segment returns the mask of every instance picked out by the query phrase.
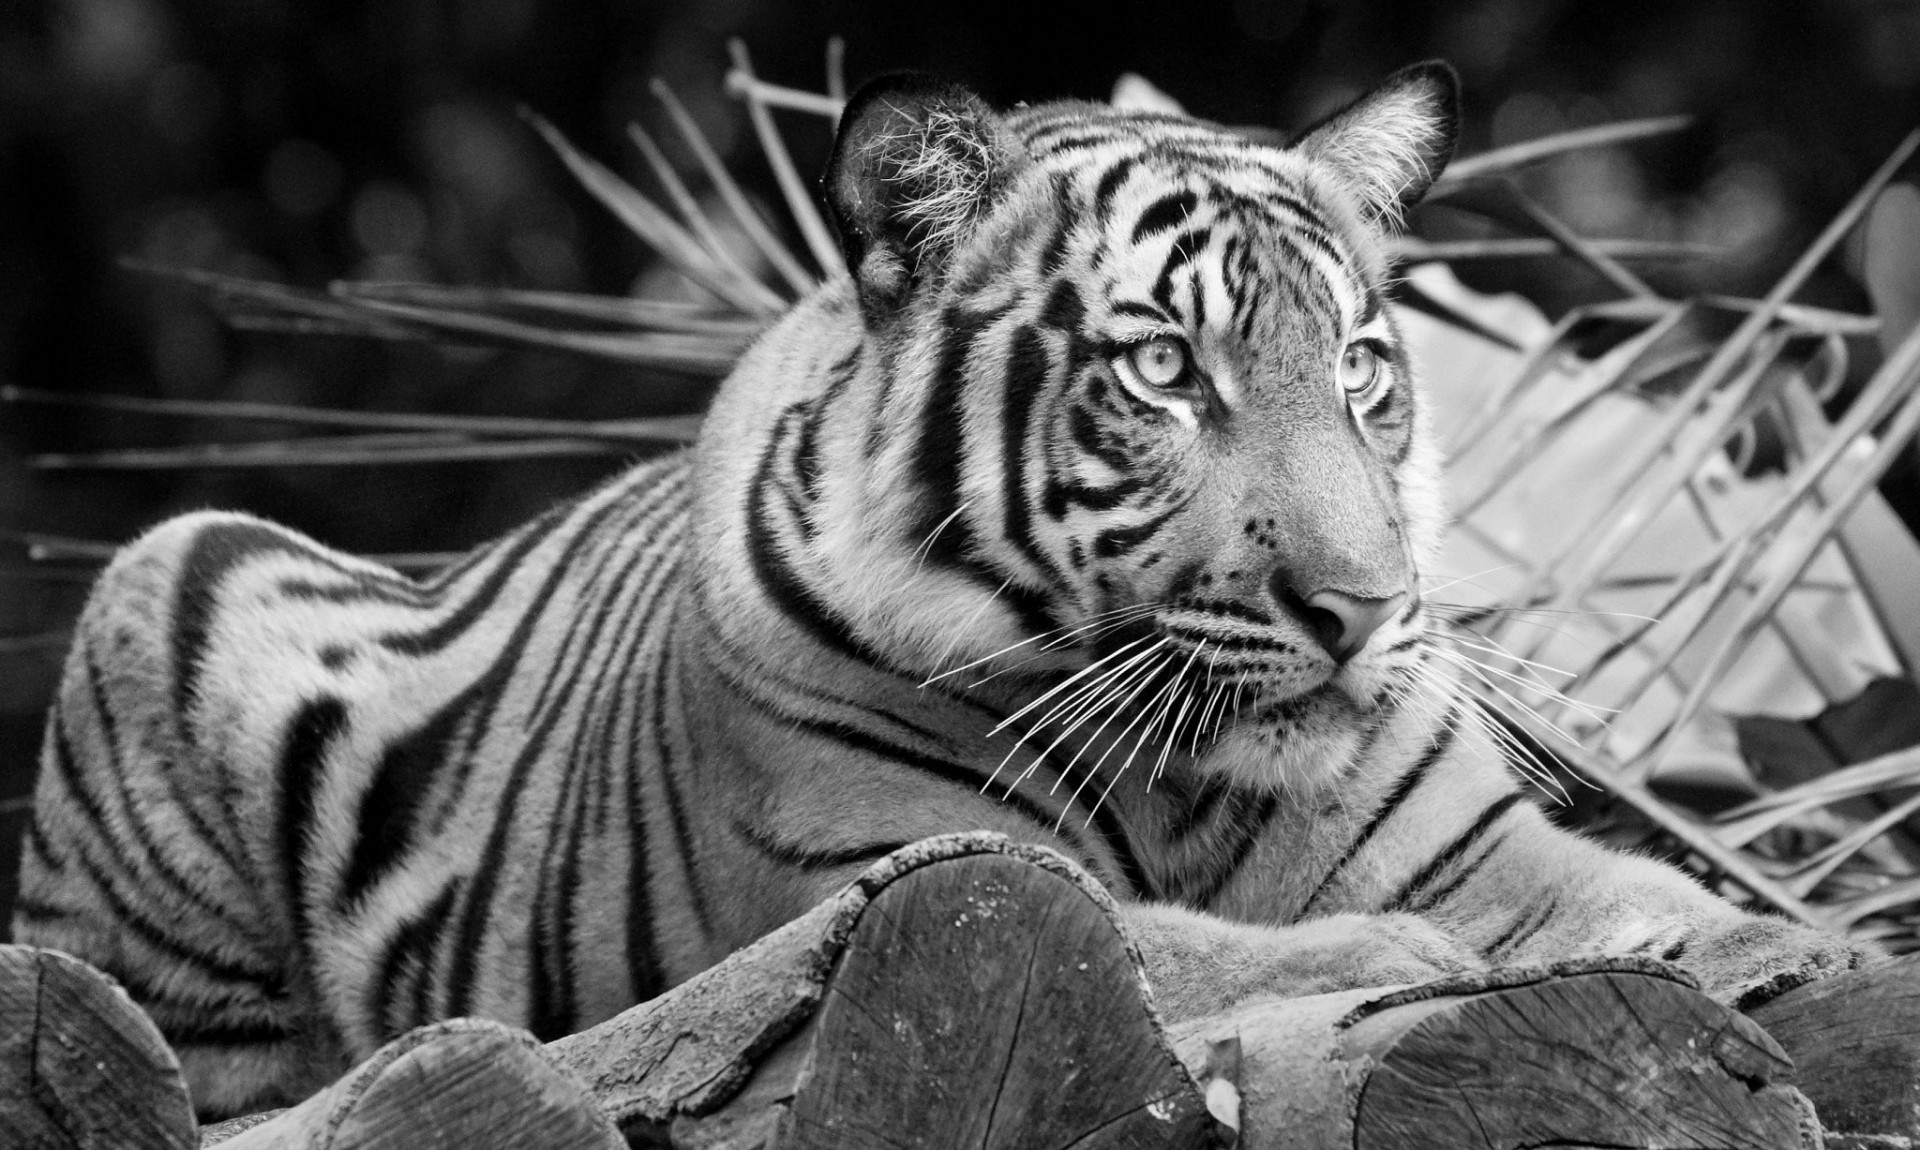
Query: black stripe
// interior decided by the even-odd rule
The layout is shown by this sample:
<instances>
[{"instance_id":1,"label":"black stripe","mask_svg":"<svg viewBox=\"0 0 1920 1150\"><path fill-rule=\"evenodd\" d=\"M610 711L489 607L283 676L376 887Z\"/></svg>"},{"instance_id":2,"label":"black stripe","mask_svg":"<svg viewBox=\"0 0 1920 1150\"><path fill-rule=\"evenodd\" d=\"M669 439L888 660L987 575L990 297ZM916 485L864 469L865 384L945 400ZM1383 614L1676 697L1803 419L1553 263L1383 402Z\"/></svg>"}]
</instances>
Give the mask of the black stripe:
<instances>
[{"instance_id":1,"label":"black stripe","mask_svg":"<svg viewBox=\"0 0 1920 1150\"><path fill-rule=\"evenodd\" d=\"M713 934L713 918L704 890L696 875L698 859L694 855L695 845L677 775L679 767L664 719L667 686L674 663L674 651L670 641L661 655L651 687L652 699L647 711L654 733L654 745L660 769L659 776L666 799L669 818L675 837L693 912L701 933L708 936ZM649 933L647 944L651 967L657 979L661 966L653 950L653 939ZM636 810L636 824L643 813ZM630 963L636 961L630 952ZM631 944L632 927L628 936Z\"/></svg>"},{"instance_id":2,"label":"black stripe","mask_svg":"<svg viewBox=\"0 0 1920 1150\"><path fill-rule=\"evenodd\" d=\"M953 306L942 314L946 333L938 362L922 412L914 459L914 474L921 494L922 510L913 532L915 542L926 540L928 561L948 566L960 565L971 549L971 532L963 517L959 515L962 461L968 448L962 421L961 398L966 382L966 364L976 338L1004 313L1004 309L979 312Z\"/></svg>"},{"instance_id":3,"label":"black stripe","mask_svg":"<svg viewBox=\"0 0 1920 1150\"><path fill-rule=\"evenodd\" d=\"M1512 953L1544 928L1558 910L1558 897L1554 896L1532 915L1523 914L1517 917L1511 927L1482 950L1483 955L1491 959L1499 952Z\"/></svg>"},{"instance_id":4,"label":"black stripe","mask_svg":"<svg viewBox=\"0 0 1920 1150\"><path fill-rule=\"evenodd\" d=\"M1142 546L1163 528L1171 518L1186 507L1184 499L1142 523L1136 525L1106 529L1098 533L1092 543L1092 552L1096 557L1109 558L1120 556Z\"/></svg>"},{"instance_id":5,"label":"black stripe","mask_svg":"<svg viewBox=\"0 0 1920 1150\"><path fill-rule=\"evenodd\" d=\"M1108 310L1117 315L1125 315L1170 324L1175 322L1171 313L1153 304L1132 300L1115 300L1108 303Z\"/></svg>"},{"instance_id":6,"label":"black stripe","mask_svg":"<svg viewBox=\"0 0 1920 1150\"><path fill-rule=\"evenodd\" d=\"M448 885L416 915L407 920L390 938L378 964L378 977L369 983L370 999L365 1005L366 1014L375 1020L382 1040L392 1038L426 1021L430 1015L432 957L434 946L453 908L458 890L456 882ZM412 967L411 1010L405 1013L398 1011L399 983L410 958Z\"/></svg>"},{"instance_id":7,"label":"black stripe","mask_svg":"<svg viewBox=\"0 0 1920 1150\"><path fill-rule=\"evenodd\" d=\"M1367 844L1375 834L1415 790L1450 747L1455 736L1455 715L1450 711L1442 717L1440 729L1421 756L1399 779L1392 790L1345 849L1302 905L1299 916L1304 917L1347 866Z\"/></svg>"},{"instance_id":8,"label":"black stripe","mask_svg":"<svg viewBox=\"0 0 1920 1150\"><path fill-rule=\"evenodd\" d=\"M285 533L257 523L222 524L206 527L196 533L178 567L172 627L173 711L184 732L191 709L212 622L220 582L236 567L258 554L277 552L325 563L324 557L312 554L311 549L294 547Z\"/></svg>"},{"instance_id":9,"label":"black stripe","mask_svg":"<svg viewBox=\"0 0 1920 1150\"><path fill-rule=\"evenodd\" d=\"M202 1047L237 1047L275 1044L300 1036L301 1030L263 1019L244 1023L197 1022L177 1023L170 1019L161 1027L169 1045L178 1048L190 1045Z\"/></svg>"},{"instance_id":10,"label":"black stripe","mask_svg":"<svg viewBox=\"0 0 1920 1150\"><path fill-rule=\"evenodd\" d=\"M577 503L554 508L514 541L477 588L442 621L421 632L396 632L383 635L376 641L396 654L418 657L439 652L462 635L491 608L507 581L521 570L523 558L567 521L567 514L580 507ZM613 499L590 515L587 522L576 527L576 537L591 531L592 526L612 510L624 506L629 494L619 499Z\"/></svg>"},{"instance_id":11,"label":"black stripe","mask_svg":"<svg viewBox=\"0 0 1920 1150\"><path fill-rule=\"evenodd\" d=\"M1231 785L1217 776L1206 780L1197 796L1177 812L1168 832L1169 842L1176 844L1182 842L1210 819L1214 810L1231 791Z\"/></svg>"},{"instance_id":12,"label":"black stripe","mask_svg":"<svg viewBox=\"0 0 1920 1150\"><path fill-rule=\"evenodd\" d=\"M455 734L484 694L497 686L504 667L497 661L477 683L462 692L413 731L389 744L374 773L373 782L361 798L352 852L335 900L335 907L343 910L355 903L410 849L420 808L437 769L451 757Z\"/></svg>"},{"instance_id":13,"label":"black stripe","mask_svg":"<svg viewBox=\"0 0 1920 1150\"><path fill-rule=\"evenodd\" d=\"M241 984L258 989L268 997L281 997L286 993L283 976L278 969L245 966L195 948L171 932L177 923L155 921L143 900L137 905L121 897L105 873L82 849L72 854L114 917L116 927L124 929L148 948L164 956L173 965L196 968L197 975ZM165 996L157 992L148 996L147 1001L163 1000ZM117 964L110 972L120 976L123 968ZM170 981L170 985L190 984L190 980Z\"/></svg>"},{"instance_id":14,"label":"black stripe","mask_svg":"<svg viewBox=\"0 0 1920 1150\"><path fill-rule=\"evenodd\" d=\"M473 978L492 912L492 895L500 870L506 861L506 840L515 817L518 800L548 738L565 709L565 701L579 675L581 664L575 663L562 686L559 666L552 667L535 695L540 716L511 765L497 802L492 826L463 909L460 936L448 976L448 1009L451 1014L467 1013ZM512 634L502 648L501 664L517 660L533 628L562 583L572 574L578 552L599 535L600 522L615 509L626 509L624 500L613 501L591 514L548 567L544 583L519 618ZM558 699L556 705L544 705L548 699ZM482 716L483 726L491 716Z\"/></svg>"},{"instance_id":15,"label":"black stripe","mask_svg":"<svg viewBox=\"0 0 1920 1150\"><path fill-rule=\"evenodd\" d=\"M79 758L68 736L60 716L57 712L49 722L46 749L54 775L79 804L88 826L95 832L89 838L106 852L115 870L137 871L122 852L122 844L97 797L86 784L85 773L79 765Z\"/></svg>"},{"instance_id":16,"label":"black stripe","mask_svg":"<svg viewBox=\"0 0 1920 1150\"><path fill-rule=\"evenodd\" d=\"M860 863L870 863L904 846L907 842L887 841L833 850L814 850L780 841L770 833L744 819L736 818L731 825L735 833L761 854L783 865L810 870L824 870Z\"/></svg>"},{"instance_id":17,"label":"black stripe","mask_svg":"<svg viewBox=\"0 0 1920 1150\"><path fill-rule=\"evenodd\" d=\"M776 486L776 466L784 446L784 435L776 434L764 449L748 492L747 550L750 567L769 603L823 646L857 662L880 665L879 656L855 635L842 617L817 596L787 561L769 505Z\"/></svg>"},{"instance_id":18,"label":"black stripe","mask_svg":"<svg viewBox=\"0 0 1920 1150\"><path fill-rule=\"evenodd\" d=\"M1191 898L1190 904L1197 909L1207 909L1237 875L1262 837L1279 807L1278 796L1270 793L1253 796L1237 793L1235 797L1239 804L1231 816L1238 838L1229 852L1225 865L1217 869Z\"/></svg>"},{"instance_id":19,"label":"black stripe","mask_svg":"<svg viewBox=\"0 0 1920 1150\"><path fill-rule=\"evenodd\" d=\"M543 1042L552 1041L576 1030L577 997L574 973L574 937L576 902L580 890L579 853L585 813L584 802L588 790L584 771L603 765L589 763L576 742L569 754L562 755L560 765L566 772L546 828L536 889L539 906L534 907L529 952L530 975L530 1013L526 1028Z\"/></svg>"},{"instance_id":20,"label":"black stripe","mask_svg":"<svg viewBox=\"0 0 1920 1150\"><path fill-rule=\"evenodd\" d=\"M1390 899L1381 907L1383 911L1390 912L1408 909L1413 900L1449 866L1461 859L1522 797L1516 790L1505 795L1488 806L1470 826L1440 851ZM1464 867L1443 887L1429 892L1419 899L1421 907L1437 906L1495 853L1492 848Z\"/></svg>"},{"instance_id":21,"label":"black stripe","mask_svg":"<svg viewBox=\"0 0 1920 1150\"><path fill-rule=\"evenodd\" d=\"M1040 253L1037 271L1044 277L1059 273L1065 259L1067 245L1080 215L1073 197L1071 183L1065 174L1057 174L1053 180L1053 202L1054 224L1048 238Z\"/></svg>"},{"instance_id":22,"label":"black stripe","mask_svg":"<svg viewBox=\"0 0 1920 1150\"><path fill-rule=\"evenodd\" d=\"M192 904L228 926L239 926L231 908L218 905L173 866L168 853L155 839L128 786L129 778L137 771L156 773L166 778L174 808L186 818L194 833L194 848L209 850L235 874L246 874L249 869L230 844L206 820L193 796L180 794L176 785L178 775L167 762L128 762L120 740L118 727L91 644L83 646L90 696L108 752L107 773L115 779L127 821L156 871Z\"/></svg>"},{"instance_id":23,"label":"black stripe","mask_svg":"<svg viewBox=\"0 0 1920 1150\"><path fill-rule=\"evenodd\" d=\"M317 795L324 783L324 759L330 747L345 733L349 723L347 707L339 697L323 696L304 702L290 722L276 774L279 784L279 807L278 828L281 876L295 943L305 953L308 943L307 879Z\"/></svg>"},{"instance_id":24,"label":"black stripe","mask_svg":"<svg viewBox=\"0 0 1920 1150\"><path fill-rule=\"evenodd\" d=\"M1129 155L1120 158L1112 164L1097 183L1094 198L1094 212L1097 220L1103 227L1108 221L1112 199L1138 162L1138 157Z\"/></svg>"},{"instance_id":25,"label":"black stripe","mask_svg":"<svg viewBox=\"0 0 1920 1150\"><path fill-rule=\"evenodd\" d=\"M1077 337L1087 309L1078 288L1072 279L1063 277L1057 281L1049 292L1038 318L1039 324L1064 332L1070 337Z\"/></svg>"},{"instance_id":26,"label":"black stripe","mask_svg":"<svg viewBox=\"0 0 1920 1150\"><path fill-rule=\"evenodd\" d=\"M1198 195L1190 188L1162 196L1147 207L1139 217L1132 231L1131 242L1137 244L1157 232L1168 230L1178 226L1191 215L1198 203Z\"/></svg>"},{"instance_id":27,"label":"black stripe","mask_svg":"<svg viewBox=\"0 0 1920 1150\"><path fill-rule=\"evenodd\" d=\"M1053 364L1044 340L1034 328L1023 324L1016 330L1009 353L1004 386L1001 435L1004 535L1017 551L1052 586L1066 582L1049 556L1045 554L1032 532L1031 509L1025 483L1032 408L1036 397L1047 385Z\"/></svg>"}]
</instances>

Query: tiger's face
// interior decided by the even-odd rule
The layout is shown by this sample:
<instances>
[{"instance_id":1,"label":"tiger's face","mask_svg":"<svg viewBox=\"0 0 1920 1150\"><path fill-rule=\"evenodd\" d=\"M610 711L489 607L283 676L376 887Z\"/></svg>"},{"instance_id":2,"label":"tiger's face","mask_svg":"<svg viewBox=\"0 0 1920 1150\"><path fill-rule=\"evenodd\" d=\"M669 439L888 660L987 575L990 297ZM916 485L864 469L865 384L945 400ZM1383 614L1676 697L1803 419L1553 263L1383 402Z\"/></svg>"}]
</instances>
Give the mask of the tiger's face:
<instances>
[{"instance_id":1,"label":"tiger's face","mask_svg":"<svg viewBox=\"0 0 1920 1150\"><path fill-rule=\"evenodd\" d=\"M1437 175L1452 144L1452 77L1437 67L1404 73L1288 150L1263 145L1191 119L1075 105L1045 106L1001 119L967 104L976 135L959 143L949 90L947 120L883 94L888 147L921 129L918 146L941 154L927 170L974 173L968 218L928 217L937 203L896 170L866 201L836 200L869 323L918 341L922 411L934 405L950 443L919 436L922 453L957 457L941 475L901 494L916 503L902 539L973 570L985 603L945 656L996 663L1060 699L1032 713L1040 724L1069 724L1102 707L1133 715L1155 741L1214 746L1216 764L1291 784L1309 784L1409 676L1425 636L1416 580L1441 531L1437 470L1406 357L1383 297L1387 268L1379 247L1387 219ZM860 229L860 212L881 210L892 194L895 231Z\"/></svg>"}]
</instances>

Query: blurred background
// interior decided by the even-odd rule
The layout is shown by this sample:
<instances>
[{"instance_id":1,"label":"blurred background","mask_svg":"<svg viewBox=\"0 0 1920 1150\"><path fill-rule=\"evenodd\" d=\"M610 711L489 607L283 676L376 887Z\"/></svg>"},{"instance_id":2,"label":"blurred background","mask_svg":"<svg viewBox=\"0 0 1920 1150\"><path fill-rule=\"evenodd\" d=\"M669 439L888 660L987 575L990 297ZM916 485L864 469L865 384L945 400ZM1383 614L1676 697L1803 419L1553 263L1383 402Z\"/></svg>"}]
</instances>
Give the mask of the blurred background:
<instances>
[{"instance_id":1,"label":"blurred background","mask_svg":"<svg viewBox=\"0 0 1920 1150\"><path fill-rule=\"evenodd\" d=\"M1920 4L1909 0L1660 0L1656 2L1214 0L1198 3L776 3L771 0L365 0L19 0L0 7L0 386L55 392L263 401L378 410L608 418L697 409L706 382L582 357L232 330L193 292L120 266L127 259L318 287L341 277L627 294L656 273L646 249L584 193L518 114L526 106L646 191L656 189L625 129L638 121L692 170L648 84L664 78L750 191L772 201L773 182L739 104L724 93L728 38L742 37L762 78L818 92L828 37L844 36L849 80L909 67L965 79L999 105L1064 96L1104 98L1121 71L1141 72L1199 115L1234 123L1302 127L1402 64L1439 55L1458 67L1467 90L1464 154L1606 120L1690 113L1689 131L1628 146L1573 153L1527 171L1523 187L1584 235L1700 244L1702 258L1635 266L1663 291L1761 294L1920 117ZM264 436L270 429L35 402L0 404L0 912L5 911L42 720L71 622L95 565L74 542L116 543L169 513L208 505L257 511L347 549L375 552L450 550L478 542L624 463L620 456L431 465L113 470L30 467L31 456ZM1550 313L1614 293L1576 263L1532 259L1458 269L1476 287L1521 290ZM1822 268L1800 300L1863 311L1856 249ZM830 137L824 119L782 119L799 169L817 172ZM1467 237L1483 224L1436 210L1424 234ZM33 560L27 548L51 536L77 559Z\"/></svg>"}]
</instances>

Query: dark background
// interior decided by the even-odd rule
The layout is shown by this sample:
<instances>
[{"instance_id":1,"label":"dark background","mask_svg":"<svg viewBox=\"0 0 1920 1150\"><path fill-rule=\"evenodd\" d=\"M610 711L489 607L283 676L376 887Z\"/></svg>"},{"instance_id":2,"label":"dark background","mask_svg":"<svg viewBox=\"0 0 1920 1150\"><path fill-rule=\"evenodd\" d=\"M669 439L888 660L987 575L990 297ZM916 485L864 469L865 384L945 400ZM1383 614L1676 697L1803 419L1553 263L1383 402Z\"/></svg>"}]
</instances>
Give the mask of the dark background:
<instances>
[{"instance_id":1,"label":"dark background","mask_svg":"<svg viewBox=\"0 0 1920 1150\"><path fill-rule=\"evenodd\" d=\"M515 112L525 104L644 188L653 186L623 131L630 120L672 137L646 82L665 77L752 189L771 199L773 187L739 106L722 94L728 37L743 37L763 78L820 91L827 37L845 36L850 80L908 66L965 78L997 104L1069 95L1101 99L1122 70L1142 72L1204 117L1298 128L1399 66L1432 55L1452 60L1466 84L1465 152L1605 120L1689 112L1697 127L1670 139L1570 157L1529 172L1527 189L1586 234L1710 243L1714 258L1646 270L1664 289L1761 292L1920 117L1920 5L1908 0L1576 2L1537 0L1053 4L674 2L645 4L579 0L66 0L54 3L0 3L0 386L186 398L232 398L390 410L610 417L697 406L698 384L580 358L229 331L195 295L117 268L123 257L317 286L348 277L626 293L649 273L648 253L576 187ZM166 514L202 506L240 507L280 519L338 546L369 551L448 549L475 543L620 464L618 459L426 466L127 472L36 471L32 454L286 433L282 430L24 403L0 406L0 904L5 908L43 712L91 566L29 560L30 533L118 542ZM1484 286L1523 288L1551 310L1607 294L1599 281L1566 263L1533 261L1472 272ZM803 172L817 171L829 136L822 119L783 118ZM1844 259L1824 271L1801 298L1864 307ZM1470 226L1439 217L1422 225L1443 236Z\"/></svg>"}]
</instances>

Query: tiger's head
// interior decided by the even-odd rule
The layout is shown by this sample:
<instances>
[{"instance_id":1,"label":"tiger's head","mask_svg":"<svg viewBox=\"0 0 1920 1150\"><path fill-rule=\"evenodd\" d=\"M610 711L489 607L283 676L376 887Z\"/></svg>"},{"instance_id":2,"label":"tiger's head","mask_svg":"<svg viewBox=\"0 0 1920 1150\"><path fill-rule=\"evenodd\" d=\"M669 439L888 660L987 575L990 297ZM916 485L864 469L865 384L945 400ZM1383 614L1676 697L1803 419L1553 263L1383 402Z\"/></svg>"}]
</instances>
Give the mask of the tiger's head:
<instances>
[{"instance_id":1,"label":"tiger's head","mask_svg":"<svg viewBox=\"0 0 1920 1150\"><path fill-rule=\"evenodd\" d=\"M966 90L915 78L884 79L862 90L847 107L824 185L850 267L876 388L859 498L864 503L839 576L838 608L900 667L962 684L995 674L1041 702L1025 721L1063 725L1094 708L1145 721L1145 738L1213 746L1210 761L1266 781L1308 785L1397 693L1427 638L1417 580L1442 530L1437 467L1406 354L1386 303L1385 236L1446 165L1456 137L1457 80L1443 63L1412 66L1286 146L1176 114L1061 102L997 114Z\"/></svg>"}]
</instances>

